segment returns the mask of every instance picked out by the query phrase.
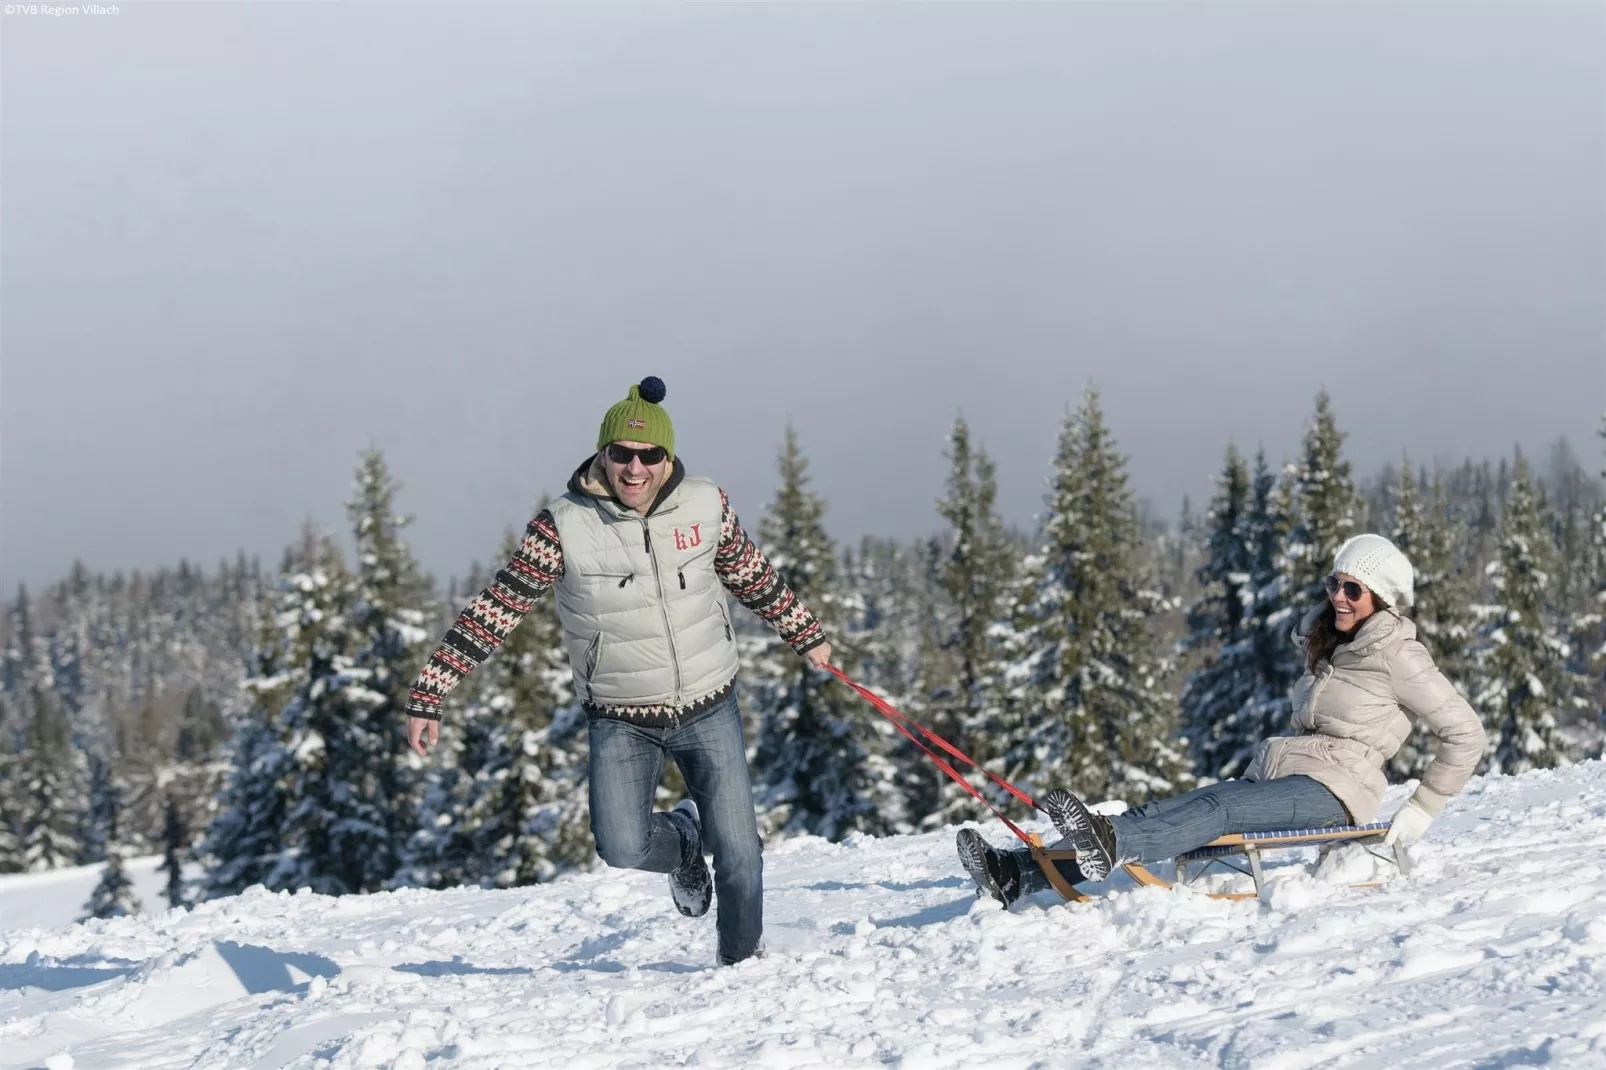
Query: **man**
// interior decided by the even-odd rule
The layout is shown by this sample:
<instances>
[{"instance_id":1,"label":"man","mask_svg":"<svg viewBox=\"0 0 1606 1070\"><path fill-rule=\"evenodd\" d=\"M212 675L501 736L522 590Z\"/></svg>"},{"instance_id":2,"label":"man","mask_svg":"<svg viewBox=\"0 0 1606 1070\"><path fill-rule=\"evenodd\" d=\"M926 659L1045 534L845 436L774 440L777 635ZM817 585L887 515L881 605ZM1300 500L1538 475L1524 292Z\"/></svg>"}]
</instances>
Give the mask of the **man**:
<instances>
[{"instance_id":1,"label":"man","mask_svg":"<svg viewBox=\"0 0 1606 1070\"><path fill-rule=\"evenodd\" d=\"M817 668L828 664L831 652L820 625L743 531L722 490L710 480L687 476L675 449L662 380L647 376L604 415L595 452L572 474L566 494L532 519L519 548L493 581L463 612L421 672L408 698L408 744L420 755L437 742L443 698L502 643L548 588L553 588L577 694L588 715L591 826L599 855L610 866L668 873L675 906L686 916L701 916L717 891L718 960L725 966L759 953L762 930L762 860L734 684L739 660L723 592L729 590ZM652 812L652 801L666 754L678 763L690 795L669 812ZM714 858L712 883L702 853L706 846Z\"/></svg>"}]
</instances>

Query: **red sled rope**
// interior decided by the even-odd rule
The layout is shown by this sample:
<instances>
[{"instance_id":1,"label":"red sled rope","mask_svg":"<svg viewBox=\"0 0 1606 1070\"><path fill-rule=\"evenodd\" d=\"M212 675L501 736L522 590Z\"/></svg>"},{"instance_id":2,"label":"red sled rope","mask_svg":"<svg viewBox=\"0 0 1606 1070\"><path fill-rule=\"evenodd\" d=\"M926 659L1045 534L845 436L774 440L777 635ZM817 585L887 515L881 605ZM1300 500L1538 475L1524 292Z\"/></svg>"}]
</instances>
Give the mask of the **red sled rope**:
<instances>
[{"instance_id":1,"label":"red sled rope","mask_svg":"<svg viewBox=\"0 0 1606 1070\"><path fill-rule=\"evenodd\" d=\"M1021 841L1036 850L1041 848L1041 840L1022 830L924 741L928 740L948 754L972 767L1022 802L1034 813L1038 808L1032 797L1002 777L988 770L928 728L909 718L871 691L850 678L836 666L828 664L823 667L861 696L927 755L952 779L991 810Z\"/></svg>"}]
</instances>

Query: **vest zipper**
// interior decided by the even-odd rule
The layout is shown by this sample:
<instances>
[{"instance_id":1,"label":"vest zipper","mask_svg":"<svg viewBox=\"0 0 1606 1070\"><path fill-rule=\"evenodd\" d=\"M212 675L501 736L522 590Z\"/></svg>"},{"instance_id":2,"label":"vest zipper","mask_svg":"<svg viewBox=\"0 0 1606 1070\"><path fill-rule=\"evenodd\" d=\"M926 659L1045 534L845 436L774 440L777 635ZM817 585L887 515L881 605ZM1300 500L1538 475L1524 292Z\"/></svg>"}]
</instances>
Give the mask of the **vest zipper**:
<instances>
[{"instance_id":1,"label":"vest zipper","mask_svg":"<svg viewBox=\"0 0 1606 1070\"><path fill-rule=\"evenodd\" d=\"M644 546L651 562L667 639L670 648L675 682L675 688L672 705L680 705L683 684L682 679L681 666L668 608L667 597L659 564L652 550L649 528L647 518L642 518ZM678 723L678 717L672 714L672 718Z\"/></svg>"},{"instance_id":2,"label":"vest zipper","mask_svg":"<svg viewBox=\"0 0 1606 1070\"><path fill-rule=\"evenodd\" d=\"M592 683L597 663L600 659L600 644L601 636L599 632L589 645L586 654L586 671L585 675L586 691L586 702L595 706Z\"/></svg>"},{"instance_id":3,"label":"vest zipper","mask_svg":"<svg viewBox=\"0 0 1606 1070\"><path fill-rule=\"evenodd\" d=\"M626 584L634 579L634 574L632 573L620 580L618 587L622 590L626 585Z\"/></svg>"},{"instance_id":4,"label":"vest zipper","mask_svg":"<svg viewBox=\"0 0 1606 1070\"><path fill-rule=\"evenodd\" d=\"M678 570L679 584L681 590L685 590L687 586L683 570Z\"/></svg>"}]
</instances>

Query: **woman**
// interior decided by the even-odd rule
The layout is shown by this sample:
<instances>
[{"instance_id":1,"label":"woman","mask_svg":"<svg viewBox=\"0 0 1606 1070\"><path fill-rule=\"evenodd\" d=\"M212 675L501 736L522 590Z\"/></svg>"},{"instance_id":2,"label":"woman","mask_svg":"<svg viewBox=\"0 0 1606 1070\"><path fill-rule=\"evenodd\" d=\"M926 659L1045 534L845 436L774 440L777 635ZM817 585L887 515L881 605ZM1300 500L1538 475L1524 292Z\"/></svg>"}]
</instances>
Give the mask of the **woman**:
<instances>
[{"instance_id":1,"label":"woman","mask_svg":"<svg viewBox=\"0 0 1606 1070\"><path fill-rule=\"evenodd\" d=\"M1109 818L1093 813L1071 792L1054 788L1040 802L1078 858L1061 869L1068 880L1101 880L1122 863L1159 861L1195 849L1225 834L1329 827L1373 821L1388 783L1382 769L1419 722L1437 738L1435 753L1414 794L1392 820L1386 843L1418 841L1449 798L1461 790L1484 754L1485 736L1478 716L1434 665L1412 622L1397 611L1413 603L1413 568L1406 556L1384 537L1364 533L1341 546L1325 584L1328 598L1307 615L1293 637L1304 653L1305 671L1292 692L1292 735L1264 740L1245 776L1151 803ZM998 852L968 828L957 835L960 859L980 888L1006 904L1049 886L1028 851Z\"/></svg>"}]
</instances>

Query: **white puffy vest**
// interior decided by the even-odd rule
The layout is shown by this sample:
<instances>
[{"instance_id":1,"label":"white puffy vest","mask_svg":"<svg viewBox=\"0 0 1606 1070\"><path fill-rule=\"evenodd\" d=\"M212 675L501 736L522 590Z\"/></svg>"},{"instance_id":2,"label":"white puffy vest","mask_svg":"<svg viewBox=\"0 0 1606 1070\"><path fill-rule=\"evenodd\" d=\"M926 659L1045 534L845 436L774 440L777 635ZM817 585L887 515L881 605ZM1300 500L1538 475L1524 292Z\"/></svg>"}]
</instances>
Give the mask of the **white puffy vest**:
<instances>
[{"instance_id":1,"label":"white puffy vest","mask_svg":"<svg viewBox=\"0 0 1606 1070\"><path fill-rule=\"evenodd\" d=\"M723 589L713 565L721 534L721 498L715 482L688 476L646 519L614 502L571 491L550 505L562 548L564 572L554 590L577 695L595 705L685 705L717 690L735 678L739 662Z\"/></svg>"}]
</instances>

